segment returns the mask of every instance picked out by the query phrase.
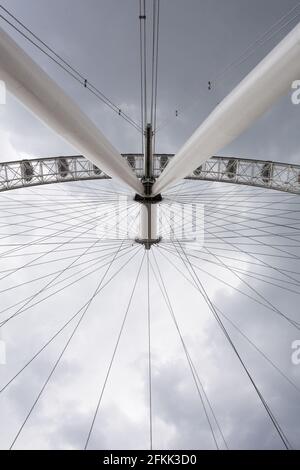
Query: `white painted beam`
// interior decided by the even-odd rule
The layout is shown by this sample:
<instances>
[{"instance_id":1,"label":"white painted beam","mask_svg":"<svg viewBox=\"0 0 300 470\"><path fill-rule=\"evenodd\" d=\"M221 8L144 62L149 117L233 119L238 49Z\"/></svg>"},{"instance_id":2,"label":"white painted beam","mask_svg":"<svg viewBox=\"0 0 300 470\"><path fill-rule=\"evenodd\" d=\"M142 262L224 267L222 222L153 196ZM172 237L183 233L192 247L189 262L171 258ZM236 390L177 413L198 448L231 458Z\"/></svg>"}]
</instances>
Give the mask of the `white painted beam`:
<instances>
[{"instance_id":1,"label":"white painted beam","mask_svg":"<svg viewBox=\"0 0 300 470\"><path fill-rule=\"evenodd\" d=\"M16 43L6 32L0 29L0 80L4 81L8 90L42 121L66 140L88 159L108 175L127 185L134 191L143 194L143 187L127 163L113 146L93 123L80 109L75 103Z\"/></svg>"},{"instance_id":2,"label":"white painted beam","mask_svg":"<svg viewBox=\"0 0 300 470\"><path fill-rule=\"evenodd\" d=\"M163 192L171 184L188 175L205 161L230 143L247 129L264 113L271 107L274 102L289 91L294 80L300 79L300 22L240 83L213 111L183 146L168 165L154 185L153 189L154 195Z\"/></svg>"}]
</instances>

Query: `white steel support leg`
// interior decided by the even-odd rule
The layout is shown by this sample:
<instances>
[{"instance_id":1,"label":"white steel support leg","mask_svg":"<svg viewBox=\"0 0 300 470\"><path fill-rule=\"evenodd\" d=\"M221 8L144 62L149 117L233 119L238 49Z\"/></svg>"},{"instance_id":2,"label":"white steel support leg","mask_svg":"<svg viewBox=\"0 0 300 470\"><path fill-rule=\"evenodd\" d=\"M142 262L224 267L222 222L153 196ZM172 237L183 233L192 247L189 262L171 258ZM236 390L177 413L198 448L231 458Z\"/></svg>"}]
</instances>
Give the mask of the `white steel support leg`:
<instances>
[{"instance_id":1,"label":"white steel support leg","mask_svg":"<svg viewBox=\"0 0 300 470\"><path fill-rule=\"evenodd\" d=\"M291 90L292 84L300 78L300 22L239 84L214 110L183 146L161 174L153 187L153 195L163 192L169 185L174 183L178 180L187 176L204 162L238 137L248 128L282 96Z\"/></svg>"},{"instance_id":2,"label":"white steel support leg","mask_svg":"<svg viewBox=\"0 0 300 470\"><path fill-rule=\"evenodd\" d=\"M4 81L8 90L42 121L72 145L88 159L108 175L127 185L130 189L139 194L144 194L143 186L125 160L95 125L81 110L75 102L31 59L5 31L0 28L0 80Z\"/></svg>"}]
</instances>

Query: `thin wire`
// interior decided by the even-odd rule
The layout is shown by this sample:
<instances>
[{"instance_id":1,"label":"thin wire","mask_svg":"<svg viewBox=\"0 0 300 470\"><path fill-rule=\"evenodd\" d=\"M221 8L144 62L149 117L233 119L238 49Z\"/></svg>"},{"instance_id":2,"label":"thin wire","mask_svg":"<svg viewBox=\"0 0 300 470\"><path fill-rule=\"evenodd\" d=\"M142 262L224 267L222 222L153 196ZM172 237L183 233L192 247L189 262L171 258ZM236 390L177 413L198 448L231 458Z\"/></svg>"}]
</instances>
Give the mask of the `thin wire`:
<instances>
[{"instance_id":1,"label":"thin wire","mask_svg":"<svg viewBox=\"0 0 300 470\"><path fill-rule=\"evenodd\" d=\"M29 306L26 306L32 299L36 297L36 294L33 294L33 296L30 296L18 302L14 305L7 307L1 311L0 310L0 314L6 311L23 302L28 300L25 305L23 305L13 314L8 317L4 320L0 322L0 328L6 324L9 321L14 318L18 316L29 309L42 302L56 293L61 291L78 281L72 281L68 286L64 286L53 293L49 295ZM44 287L42 291L48 290L50 284L53 288L54 287L62 282L65 282L69 277L73 278L74 274L71 274L71 275L61 281L53 283L48 283L48 285ZM121 244L128 243L127 240L123 239ZM99 268L96 268L92 273L95 271L99 270ZM105 263L108 264L110 263Z\"/></svg>"},{"instance_id":2,"label":"thin wire","mask_svg":"<svg viewBox=\"0 0 300 470\"><path fill-rule=\"evenodd\" d=\"M242 366L254 388L264 407L280 438L284 446L288 450L293 448L291 444L285 435L278 422L261 393L256 384L247 367L236 348L227 330L221 320L203 285L192 266L188 257L184 249L179 242L181 249L197 280L199 288L199 291L212 312L220 327L240 362Z\"/></svg>"},{"instance_id":3,"label":"thin wire","mask_svg":"<svg viewBox=\"0 0 300 470\"><path fill-rule=\"evenodd\" d=\"M276 23L271 26L267 32L266 32L252 43L240 56L227 66L209 82L211 90L212 84L214 89L218 87L222 77L235 67L237 67L247 60L256 50L255 45L259 47L263 45L270 40L299 16L299 14L295 15L291 18L278 29L274 31L271 31L300 6L300 2L295 6L287 13L280 18ZM163 129L171 123L174 118L174 114L172 116L166 119L160 125L156 131L157 132ZM180 112L189 110L192 107L198 104L200 100L195 100L190 105L181 107ZM202 90L197 92L203 96L199 99L202 100L206 95ZM265 37L271 32L273 33L269 37ZM249 51L248 55L244 54ZM178 115L178 109L177 111L176 118Z\"/></svg>"},{"instance_id":4,"label":"thin wire","mask_svg":"<svg viewBox=\"0 0 300 470\"><path fill-rule=\"evenodd\" d=\"M155 81L154 102L154 124L153 122L154 131L154 133L156 129L157 109L157 99L158 79L158 74L159 54L159 32L160 12L160 0L157 0L157 17L156 38L156 60L155 77ZM154 137L154 142L155 140L155 135Z\"/></svg>"},{"instance_id":5,"label":"thin wire","mask_svg":"<svg viewBox=\"0 0 300 470\"><path fill-rule=\"evenodd\" d=\"M250 338L227 316L214 304L216 308L219 312L239 333L243 337L244 337L251 346L262 355L267 362L287 381L300 393L300 388L271 360ZM161 253L164 258L193 286L197 290L197 286L194 281L189 278L170 260L170 258ZM156 247L161 251L162 247ZM174 251L172 254L174 255Z\"/></svg>"},{"instance_id":6,"label":"thin wire","mask_svg":"<svg viewBox=\"0 0 300 470\"><path fill-rule=\"evenodd\" d=\"M155 35L156 23L156 0L152 0L153 5L152 12L152 51L151 82L151 94L150 115L150 121L152 125L152 130L153 128L153 115L154 95L154 83L155 63L155 41L156 33Z\"/></svg>"},{"instance_id":7,"label":"thin wire","mask_svg":"<svg viewBox=\"0 0 300 470\"><path fill-rule=\"evenodd\" d=\"M285 14L264 33L246 48L242 54L236 59L228 65L221 70L218 75L215 75L212 80L213 83L216 83L220 78L225 76L229 71L236 66L238 66L248 58L256 50L255 46L261 46L271 39L275 35L279 32L291 22L299 16L299 14L296 15L283 25L282 25L279 30L272 31L277 26L300 6L300 1L294 7ZM268 38L269 33L272 33L270 37Z\"/></svg>"},{"instance_id":8,"label":"thin wire","mask_svg":"<svg viewBox=\"0 0 300 470\"><path fill-rule=\"evenodd\" d=\"M156 135L155 131L156 131L157 105L157 100L158 78L158 63L159 41L159 11L160 5L159 0L153 0L153 24L152 47L152 78L151 101L151 121L153 133L153 153L155 153Z\"/></svg>"},{"instance_id":9,"label":"thin wire","mask_svg":"<svg viewBox=\"0 0 300 470\"><path fill-rule=\"evenodd\" d=\"M140 95L141 105L141 116L142 138L142 154L144 154L144 131L145 127L144 116L144 101L143 80L143 46L142 27L143 21L145 21L142 17L142 0L139 0L139 14L140 36L140 91L141 97Z\"/></svg>"},{"instance_id":10,"label":"thin wire","mask_svg":"<svg viewBox=\"0 0 300 470\"><path fill-rule=\"evenodd\" d=\"M261 299L265 302L263 303L259 302L251 297L254 300L262 305L266 308L268 308L289 322L293 326L299 330L299 324L295 320L291 319L276 307L267 299L261 294L238 274L235 272L221 260L219 259L217 255L213 254L206 246L206 250L208 251L210 255L219 260L222 264L224 268L229 270L233 274L238 277L241 282L243 283ZM176 238L176 242L180 245L180 241ZM173 241L171 240L174 247L178 250ZM225 284L227 284L225 281L218 279ZM210 274L210 276L218 278ZM200 270L202 268L196 267ZM207 229L205 230L212 233ZM243 293L243 294L248 296L247 294ZM216 238L221 238L220 236ZM236 287L235 289L239 291Z\"/></svg>"},{"instance_id":11,"label":"thin wire","mask_svg":"<svg viewBox=\"0 0 300 470\"><path fill-rule=\"evenodd\" d=\"M59 231L48 236L43 237L33 241L26 244L22 244L20 247L9 250L4 253L9 253L17 251L25 247L36 245L36 243L46 240L51 240L56 236L69 230L68 226L66 229L59 230ZM20 267L14 269L11 273L1 277L0 281L5 278L9 276L11 274L13 274L23 268L28 266L33 262L37 260L42 258L44 255L42 255L32 260ZM94 216L94 211L92 211L93 216L89 220L77 225L77 227L83 227L89 224L92 220L94 221L98 219L98 220L102 219L100 217L96 218ZM57 246L46 253L49 254L53 252L58 248L64 246L69 243L68 239L67 241L61 243L59 242L53 243ZM91 229L87 229L86 231L90 230ZM73 214L73 218L74 220L74 216ZM80 218L79 216L76 218Z\"/></svg>"},{"instance_id":12,"label":"thin wire","mask_svg":"<svg viewBox=\"0 0 300 470\"><path fill-rule=\"evenodd\" d=\"M158 280L151 264L151 266L156 280L165 301L168 309L170 313L181 342L190 368L194 382L208 422L213 439L217 449L220 449L211 423L209 416L207 412L203 398L196 379L197 379L200 385L206 400L216 423L221 436L225 446L228 450L228 446L220 426L210 402L204 388L196 369L188 350L177 321L173 307L171 303L161 271L154 252L153 251L153 255L157 269L159 274L160 282Z\"/></svg>"},{"instance_id":13,"label":"thin wire","mask_svg":"<svg viewBox=\"0 0 300 470\"><path fill-rule=\"evenodd\" d=\"M36 352L32 358L25 363L25 364L5 385L1 387L0 392L1 394L30 364L40 355L40 354L48 345L52 343L57 336L72 322L74 318L78 316L81 311L86 307L89 301L87 301L76 313L69 318L49 340ZM134 250L128 251L124 254L129 254L134 251L133 255L131 255L113 275L105 282L97 293L97 295L115 278L124 267L128 267L130 261L139 253L142 248L140 247L135 247ZM115 258L115 260L120 259L123 255L122 255ZM86 276L82 276L79 280L80 280Z\"/></svg>"},{"instance_id":14,"label":"thin wire","mask_svg":"<svg viewBox=\"0 0 300 470\"><path fill-rule=\"evenodd\" d=\"M0 17L33 45L48 57L73 78L116 113L140 132L141 132L141 127L108 98L96 87L88 81L85 77L66 61L26 26L4 7L0 4L0 8L5 11L8 15L34 37L42 46L39 45L10 21L2 15L0 13ZM42 47L46 47L49 52L45 51ZM55 57L51 57L52 53Z\"/></svg>"},{"instance_id":15,"label":"thin wire","mask_svg":"<svg viewBox=\"0 0 300 470\"><path fill-rule=\"evenodd\" d=\"M103 257L105 258L109 254L101 254L104 252L111 251L114 247L117 242L116 242L109 245L104 248L100 248L96 247L96 250L91 250L90 253L82 254L82 257L88 256L92 256L92 259L87 259L69 268L70 271L80 266L82 271L82 266L89 264L91 261L98 260ZM47 274L38 276L32 279L24 281L18 284L14 284L10 286L0 290L0 294L32 283L48 277L62 272L64 268ZM58 258L51 262L63 261L76 258L78 256L77 253L66 257ZM101 253L100 257L95 258L95 255ZM64 251L71 251L69 249ZM76 251L79 250L75 247ZM74 248L70 249L74 251Z\"/></svg>"},{"instance_id":16,"label":"thin wire","mask_svg":"<svg viewBox=\"0 0 300 470\"><path fill-rule=\"evenodd\" d=\"M143 46L144 62L144 123L146 126L147 120L147 61L146 32L146 5L145 0L143 0L143 8L145 19L143 23L144 28L143 33L143 38L144 42Z\"/></svg>"},{"instance_id":17,"label":"thin wire","mask_svg":"<svg viewBox=\"0 0 300 470\"><path fill-rule=\"evenodd\" d=\"M153 448L153 427L152 418L153 414L152 409L152 379L151 356L151 320L150 297L150 287L149 264L149 250L147 250L147 316L148 338L148 373L149 395L149 428L150 450L154 449Z\"/></svg>"},{"instance_id":18,"label":"thin wire","mask_svg":"<svg viewBox=\"0 0 300 470\"><path fill-rule=\"evenodd\" d=\"M236 287L234 286L217 276L212 274L208 271L203 268L200 267L191 263L192 267L193 266L202 272L203 272L208 276L220 282L224 285L239 293L267 309L279 315L284 319L292 326L298 329L299 331L299 323L298 323L294 320L290 318L286 315L282 313L278 313L278 311L270 305L266 305L266 304ZM163 249L166 251L172 253L172 251L165 248ZM254 289L252 290L259 296L257 291ZM194 255L189 254L190 258ZM180 259L182 260L181 256Z\"/></svg>"},{"instance_id":19,"label":"thin wire","mask_svg":"<svg viewBox=\"0 0 300 470\"><path fill-rule=\"evenodd\" d=\"M63 286L27 307L22 310L19 314L20 314L26 311L43 302L56 294L65 290L69 287L75 284L85 278L89 276L95 272L99 272L99 270L103 268L109 264L109 260L102 265L98 266L99 263L103 261L102 257L94 263L88 266L88 267L81 271L82 272L89 269L93 266L97 265L93 270L84 275L80 275L79 279L74 279L75 275L81 274L77 272L74 276L73 273L64 279L53 284L52 288L58 286L56 285L62 284L66 281L71 278L73 280L68 284ZM10 306L3 309L0 313L4 313L4 312L13 308L26 300L31 298L31 295L14 304ZM127 254L127 251L131 246L127 247L119 251L126 251L126 253L120 255L117 259L121 258ZM12 316L3 321L9 320L15 316ZM110 253L104 257L107 258L112 254ZM119 242L122 240L118 240Z\"/></svg>"},{"instance_id":20,"label":"thin wire","mask_svg":"<svg viewBox=\"0 0 300 470\"><path fill-rule=\"evenodd\" d=\"M12 449L20 435L32 413L35 407L43 393L59 363L81 323L92 302L96 296L101 286L103 281L112 265L118 253L122 246L122 243L121 243L115 253L107 269L104 274L101 278L92 296L89 300L84 310L71 334L68 339L59 356L51 370L48 376L29 411L24 420L22 424L14 438L10 446L10 450Z\"/></svg>"},{"instance_id":21,"label":"thin wire","mask_svg":"<svg viewBox=\"0 0 300 470\"><path fill-rule=\"evenodd\" d=\"M227 339L240 362L242 366L253 386L257 394L277 432L283 444L286 449L291 449L292 445L291 444L285 435L278 422L258 388L247 367L236 348L230 336L220 318L214 306L203 285L194 269L190 260L185 250L179 240L175 239L181 250L189 266L187 265L178 249L173 240L172 241L174 247L195 283L196 283L199 292L207 304L209 308Z\"/></svg>"},{"instance_id":22,"label":"thin wire","mask_svg":"<svg viewBox=\"0 0 300 470\"><path fill-rule=\"evenodd\" d=\"M87 449L90 439L94 426L98 413L106 386L112 367L117 351L126 321L131 304L136 288L142 267L144 260L145 256L145 252L144 252L139 268L132 290L130 296L123 320L120 328L115 346L113 352L109 365L105 378L104 382L102 386L100 394L95 411L93 417L88 433L84 448L84 450L88 450Z\"/></svg>"}]
</instances>

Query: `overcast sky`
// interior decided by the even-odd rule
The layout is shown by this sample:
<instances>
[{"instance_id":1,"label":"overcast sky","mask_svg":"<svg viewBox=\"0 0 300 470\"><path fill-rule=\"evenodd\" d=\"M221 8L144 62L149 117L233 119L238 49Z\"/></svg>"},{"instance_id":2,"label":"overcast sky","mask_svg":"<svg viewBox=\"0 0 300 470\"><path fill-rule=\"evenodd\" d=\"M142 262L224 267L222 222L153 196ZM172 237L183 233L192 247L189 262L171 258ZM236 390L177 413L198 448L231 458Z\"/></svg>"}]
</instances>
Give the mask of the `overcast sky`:
<instances>
[{"instance_id":1,"label":"overcast sky","mask_svg":"<svg viewBox=\"0 0 300 470\"><path fill-rule=\"evenodd\" d=\"M214 107L299 21L300 7L291 17L292 21L255 51L247 60L224 75L222 71L235 60L259 37L299 2L292 0L161 0L160 20L158 84L158 126L163 125L157 136L157 153L175 153ZM139 122L140 116L139 35L138 0L2 0L3 4L45 42L76 68L123 110ZM117 333L142 256L141 251L101 295L101 301L92 305L89 319L77 336L17 443L16 448L82 448L112 352ZM157 254L181 326L203 383L230 448L281 448L281 443L240 366L217 328L205 303L193 286L172 268L162 254ZM250 295L254 292L226 269L205 264L205 269L229 283L229 287L202 273L202 279L213 301L252 338L298 388L293 387L234 331L230 330L284 430L295 447L300 449L300 367L291 365L291 342L299 337L299 332L264 307L237 293L233 288L241 288ZM169 318L163 298L152 277L154 447L160 448L214 448L214 444L178 338ZM145 309L146 272L143 264L138 294L134 299L120 351L90 443L90 448L144 448L149 445L148 432L147 321ZM103 269L90 278L81 281L78 289L67 290L29 311L3 329L2 336L7 344L7 366L0 366L1 384L5 384L72 313L91 297ZM300 163L299 122L300 106L292 105L289 93L249 130L227 148L220 151L221 155ZM9 94L6 106L0 109L0 161L33 157L78 154L74 149L42 124ZM1 25L83 109L121 152L141 152L140 134L75 82L1 20ZM71 331L66 332L24 372L18 382L0 394L0 446L7 449ZM13 212L18 213L16 222L29 224L26 214L34 200L46 212L59 197L59 205L69 203L75 191L78 198L96 205L94 192L101 186L72 183L57 188L53 186L9 193L2 197L1 206L5 212L8 201L10 213L3 215L1 227L4 235ZM276 267L293 271L293 293L249 278L252 285L279 310L295 319L299 313L299 248L295 242L290 260L277 258L279 250L267 247L268 258ZM66 264L59 259L51 265L20 272L5 281L4 288L62 269ZM9 290L3 296L3 308L43 287L47 279L34 284L33 292L27 287L18 288L15 298ZM18 260L7 258L1 263L1 271L30 259L24 255ZM228 208L244 192L246 199L260 193L256 189L249 195L247 188L238 188L239 192L228 201ZM238 266L249 272L253 258L240 253ZM221 185L216 190L207 185L213 196L233 190ZM276 272L281 286L288 282L284 275ZM146 0L150 22L152 1ZM209 195L199 201L209 205ZM274 272L264 269L264 275L274 276ZM286 225L286 220L279 217L276 221ZM212 90L208 91L208 80L213 82ZM292 200L295 208L298 201L295 196ZM213 80L220 75L217 87ZM273 196L263 201L270 204ZM107 181L109 191L114 190Z\"/></svg>"}]
</instances>

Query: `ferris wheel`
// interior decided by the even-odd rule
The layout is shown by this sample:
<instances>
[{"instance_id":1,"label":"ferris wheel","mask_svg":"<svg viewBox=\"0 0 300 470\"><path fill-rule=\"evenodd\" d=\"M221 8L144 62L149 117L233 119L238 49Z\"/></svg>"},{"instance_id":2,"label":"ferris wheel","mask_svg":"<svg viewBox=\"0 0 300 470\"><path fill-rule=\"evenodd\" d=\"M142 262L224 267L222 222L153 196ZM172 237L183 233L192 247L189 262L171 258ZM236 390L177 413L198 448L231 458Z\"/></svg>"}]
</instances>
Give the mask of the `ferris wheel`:
<instances>
[{"instance_id":1,"label":"ferris wheel","mask_svg":"<svg viewBox=\"0 0 300 470\"><path fill-rule=\"evenodd\" d=\"M300 28L298 24L218 106L175 155L157 153L155 149L156 122L155 111L155 69L153 75L153 105L147 114L147 97L141 89L143 153L121 155L92 122L50 77L2 30L0 34L0 76L10 92L46 124L78 149L80 155L28 159L0 163L1 243L0 294L0 341L6 344L6 355L10 357L0 382L0 405L3 409L2 445L9 449L30 448L33 437L40 448L59 448L60 432L68 432L68 443L64 448L93 449L114 447L114 439L125 448L200 448L227 449L259 445L255 438L263 428L263 447L290 449L300 447L300 429L296 417L292 427L286 416L299 414L300 382L290 358L299 338L300 265L299 261L300 165L215 155L254 123L300 76ZM281 342L289 349L286 358L282 357ZM189 428L193 435L192 443L185 438ZM233 437L232 428L240 428L240 435ZM157 48L157 20L153 48ZM113 425L108 418L107 409L113 414ZM146 17L141 10L141 25ZM142 59L141 74L146 74ZM244 421L240 424L241 409Z\"/></svg>"}]
</instances>

